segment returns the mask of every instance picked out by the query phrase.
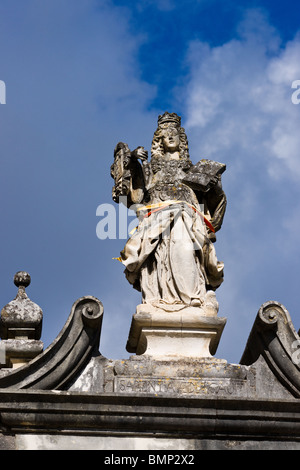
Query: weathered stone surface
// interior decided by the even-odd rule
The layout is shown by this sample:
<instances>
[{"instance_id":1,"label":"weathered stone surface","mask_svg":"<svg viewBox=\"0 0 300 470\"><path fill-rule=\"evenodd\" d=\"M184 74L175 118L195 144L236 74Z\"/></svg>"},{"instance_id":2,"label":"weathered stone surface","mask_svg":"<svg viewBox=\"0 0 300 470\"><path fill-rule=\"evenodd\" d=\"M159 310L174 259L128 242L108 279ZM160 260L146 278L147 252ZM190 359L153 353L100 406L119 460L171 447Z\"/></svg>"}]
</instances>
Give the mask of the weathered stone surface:
<instances>
[{"instance_id":1,"label":"weathered stone surface","mask_svg":"<svg viewBox=\"0 0 300 470\"><path fill-rule=\"evenodd\" d=\"M29 286L31 281L30 275L24 271L18 271L14 277L14 283L18 288L18 292L16 298L10 302L2 309L0 320L1 351L5 359L0 361L0 367L16 368L22 366L38 355L43 351L43 344L40 340L42 328L42 323L43 313L40 307L29 299L26 293L25 288Z\"/></svg>"},{"instance_id":2,"label":"weathered stone surface","mask_svg":"<svg viewBox=\"0 0 300 470\"><path fill-rule=\"evenodd\" d=\"M214 186L214 179L220 176L226 169L226 165L221 163L209 160L202 159L187 172L187 174L183 180L184 183L193 188L197 190L201 189L204 192L206 192Z\"/></svg>"},{"instance_id":3,"label":"weathered stone surface","mask_svg":"<svg viewBox=\"0 0 300 470\"><path fill-rule=\"evenodd\" d=\"M259 310L248 340L246 347L240 362L246 365L254 364L259 368L264 368L269 376L272 370L273 381L279 383L295 397L300 399L300 338L294 327L289 313L283 305L275 301L268 301L262 305ZM265 380L261 380L267 390L268 386ZM264 387L260 386L263 392Z\"/></svg>"},{"instance_id":4,"label":"weathered stone surface","mask_svg":"<svg viewBox=\"0 0 300 470\"><path fill-rule=\"evenodd\" d=\"M176 113L166 113L158 117L158 126L153 138L151 150L151 160L147 162L148 155L142 146L131 152L127 144L120 142L116 147L114 153L114 163L111 168L111 174L115 181L113 192L114 201L119 202L121 196L127 198L127 205L138 204L135 209L140 220L138 227L126 244L120 259L126 268L125 273L129 282L142 293L142 302L151 306L160 304L161 308L177 305L201 307L205 301L206 292L217 289L223 280L223 263L218 261L213 243L216 239L214 233L221 228L226 206L226 197L222 189L221 176L225 169L225 165L205 159L193 166L189 156L188 143L184 128L181 127L181 119Z\"/></svg>"},{"instance_id":5,"label":"weathered stone surface","mask_svg":"<svg viewBox=\"0 0 300 470\"><path fill-rule=\"evenodd\" d=\"M22 366L43 352L43 342L39 340L27 339L8 339L1 341L1 347L5 360L1 365L2 367L15 368ZM0 378L1 376L1 370L0 372Z\"/></svg>"},{"instance_id":6,"label":"weathered stone surface","mask_svg":"<svg viewBox=\"0 0 300 470\"><path fill-rule=\"evenodd\" d=\"M175 397L151 395L73 393L69 392L15 391L6 392L0 391L0 402L1 424L7 431L13 428L13 433L17 436L16 443L19 448L53 448L54 443L69 448L75 444L75 438L78 434L82 436L81 443L90 444L91 448L100 448L135 449L143 444L149 449L161 448L163 439L172 450L178 442L179 446L186 445L189 450L203 449L204 443L210 449L239 448L250 448L263 449L286 448L299 449L300 422L299 417L299 405L297 400L265 400L210 396L197 397L189 396ZM31 439L24 437L30 433ZM92 444L91 437L96 439Z\"/></svg>"},{"instance_id":7,"label":"weathered stone surface","mask_svg":"<svg viewBox=\"0 0 300 470\"><path fill-rule=\"evenodd\" d=\"M213 243L216 239L214 233L221 228L226 206L226 197L221 186L221 174L227 169L224 164L203 159L194 166L190 160L186 132L181 126L181 118L176 114L167 112L158 117L158 126L153 138L151 152L151 161L147 162L148 155L142 146L131 152L127 144L120 142L116 147L114 153L114 163L111 168L111 175L114 179L113 200L120 203L120 196L127 198L127 206L134 204L140 223L126 244L120 258L125 267L125 273L129 282L142 293L142 302L133 318L126 350L139 354L150 354L154 357L165 355L170 356L207 357L211 356L212 344L218 343L222 329L215 319L210 321L210 326L198 318L196 326L190 327L190 319L193 308L199 317L215 317L218 312L218 304L214 292L223 281L223 263L218 261ZM184 310L181 322L178 317L178 312ZM224 327L225 319L219 320Z\"/></svg>"},{"instance_id":8,"label":"weathered stone surface","mask_svg":"<svg viewBox=\"0 0 300 470\"><path fill-rule=\"evenodd\" d=\"M33 449L74 448L78 433L81 437L78 446L94 449L190 449L300 449L300 410L296 392L297 382L289 373L293 365L293 374L299 374L298 366L292 362L293 348L289 342L297 337L286 310L278 303L266 303L261 308L249 339L244 357L245 364L229 364L225 359L184 357L174 360L167 358L153 358L148 355L133 356L125 360L109 360L97 353L93 345L95 337L91 335L84 347L89 355L85 364L80 359L81 367L77 367L76 337L71 332L70 325L78 330L79 320L86 316L87 324L96 326L99 319L91 307L92 298L84 298L76 302L66 327L58 338L58 343L64 344L69 336L69 348L61 357L59 350L51 349L53 373L60 362L63 366L51 380L56 390L44 391L50 383L42 379L45 371L45 377L51 377L49 355L41 354L37 369L31 369L29 365L22 368L27 377L13 385L10 377L10 390L0 390L0 424L4 434L2 441L5 448ZM63 357L69 356L72 350L74 354L71 363L63 361ZM284 360L285 369L278 369L280 357ZM10 373L11 377L20 377L21 370ZM279 350L272 347L280 339ZM256 342L258 334L260 342ZM35 358L31 364L37 363Z\"/></svg>"},{"instance_id":9,"label":"weathered stone surface","mask_svg":"<svg viewBox=\"0 0 300 470\"><path fill-rule=\"evenodd\" d=\"M16 450L16 441L15 436L2 434L0 431L0 450Z\"/></svg>"},{"instance_id":10,"label":"weathered stone surface","mask_svg":"<svg viewBox=\"0 0 300 470\"><path fill-rule=\"evenodd\" d=\"M152 361L154 360L149 356L146 361L132 358L128 361L116 362L114 368L115 373L114 382L114 389L117 393L132 394L152 394L156 396L161 396L186 397L193 396L198 397L241 396L246 397L255 396L255 370L237 365L228 364L225 360L212 358L172 360L169 359Z\"/></svg>"},{"instance_id":11,"label":"weathered stone surface","mask_svg":"<svg viewBox=\"0 0 300 470\"><path fill-rule=\"evenodd\" d=\"M97 354L102 323L103 309L102 303L94 297L90 296L86 296L77 300L73 305L68 319L64 327L58 336L47 349L32 360L26 365L16 370L7 371L3 370L0 371L0 388L26 389L28 388L44 390L62 388L73 382L74 377L82 370L93 356Z\"/></svg>"},{"instance_id":12,"label":"weathered stone surface","mask_svg":"<svg viewBox=\"0 0 300 470\"><path fill-rule=\"evenodd\" d=\"M42 311L40 307L29 299L26 293L25 288L31 283L30 275L23 271L21 271L15 274L14 281L15 284L18 288L18 292L16 298L5 306L1 311L0 326L0 335L2 339L22 338L39 340L41 335L42 321Z\"/></svg>"},{"instance_id":13,"label":"weathered stone surface","mask_svg":"<svg viewBox=\"0 0 300 470\"><path fill-rule=\"evenodd\" d=\"M23 434L16 437L16 448L19 450L100 450L105 451L106 459L109 457L111 462L117 465L127 464L129 466L134 467L138 464L143 464L148 463L152 465L155 463L165 465L168 463L168 454L169 452L169 464L180 463L192 465L200 464L200 455L193 452L203 450L300 450L300 443L292 440L287 442L278 440L274 441L270 440L263 441L251 440L231 439L183 438L174 439L170 437L141 437L135 436L129 437L87 436L75 436L40 434ZM138 456L128 455L128 451L163 451L162 455L157 456L153 454L142 453ZM116 451L127 451L122 458L122 454L109 454L109 451Z\"/></svg>"},{"instance_id":14,"label":"weathered stone surface","mask_svg":"<svg viewBox=\"0 0 300 470\"><path fill-rule=\"evenodd\" d=\"M211 316L204 308L190 307L166 311L147 304L142 304L137 307L137 312L133 317L126 349L139 355L144 354L150 355L154 359L158 357L172 357L173 359L184 357L210 357L215 353L224 327L227 319L217 317L215 312Z\"/></svg>"}]
</instances>

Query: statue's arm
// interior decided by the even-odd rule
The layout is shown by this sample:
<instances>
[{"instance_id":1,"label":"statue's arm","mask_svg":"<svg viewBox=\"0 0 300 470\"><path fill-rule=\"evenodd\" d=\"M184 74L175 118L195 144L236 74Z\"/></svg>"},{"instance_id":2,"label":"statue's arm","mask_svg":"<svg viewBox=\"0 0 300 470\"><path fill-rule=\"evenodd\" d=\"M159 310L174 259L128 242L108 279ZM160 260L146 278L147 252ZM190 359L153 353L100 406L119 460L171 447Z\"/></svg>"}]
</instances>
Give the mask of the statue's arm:
<instances>
[{"instance_id":1,"label":"statue's arm","mask_svg":"<svg viewBox=\"0 0 300 470\"><path fill-rule=\"evenodd\" d=\"M115 149L114 162L111 168L111 176L114 178L115 184L112 191L113 200L118 203L121 202L125 203L130 208L133 204L139 204L143 201L145 190L145 186L143 169L138 159L143 160L147 158L147 152L141 147L138 148L131 152L129 149L127 144L119 143Z\"/></svg>"},{"instance_id":2,"label":"statue's arm","mask_svg":"<svg viewBox=\"0 0 300 470\"><path fill-rule=\"evenodd\" d=\"M131 177L130 182L130 190L128 196L128 207L129 207L135 204L139 204L143 202L145 191L145 184L143 170L141 165L137 158L133 156L131 160L130 167L130 173Z\"/></svg>"},{"instance_id":3,"label":"statue's arm","mask_svg":"<svg viewBox=\"0 0 300 470\"><path fill-rule=\"evenodd\" d=\"M222 188L221 178L219 175L217 183L205 194L207 206L211 216L211 222L216 232L221 228L223 221L226 209L227 204L227 200L226 195Z\"/></svg>"}]
</instances>

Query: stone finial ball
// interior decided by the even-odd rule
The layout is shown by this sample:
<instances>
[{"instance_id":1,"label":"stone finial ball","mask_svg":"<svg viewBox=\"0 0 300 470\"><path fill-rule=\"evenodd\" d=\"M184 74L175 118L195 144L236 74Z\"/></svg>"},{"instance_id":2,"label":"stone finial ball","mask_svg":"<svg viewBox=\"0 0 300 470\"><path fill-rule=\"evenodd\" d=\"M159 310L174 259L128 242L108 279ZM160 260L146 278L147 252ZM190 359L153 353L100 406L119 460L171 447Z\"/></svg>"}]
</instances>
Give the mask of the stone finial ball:
<instances>
[{"instance_id":1,"label":"stone finial ball","mask_svg":"<svg viewBox=\"0 0 300 470\"><path fill-rule=\"evenodd\" d=\"M14 277L14 284L18 287L22 286L26 287L30 285L31 279L30 274L24 271L20 271L16 273Z\"/></svg>"}]
</instances>

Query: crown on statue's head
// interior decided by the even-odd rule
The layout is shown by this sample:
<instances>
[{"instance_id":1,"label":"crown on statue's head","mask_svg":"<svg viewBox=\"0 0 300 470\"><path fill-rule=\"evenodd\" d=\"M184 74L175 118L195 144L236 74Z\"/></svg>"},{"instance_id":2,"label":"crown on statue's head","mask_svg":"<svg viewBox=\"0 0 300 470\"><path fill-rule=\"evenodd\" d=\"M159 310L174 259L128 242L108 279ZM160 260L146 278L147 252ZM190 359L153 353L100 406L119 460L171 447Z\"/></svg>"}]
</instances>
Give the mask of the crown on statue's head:
<instances>
[{"instance_id":1,"label":"crown on statue's head","mask_svg":"<svg viewBox=\"0 0 300 470\"><path fill-rule=\"evenodd\" d=\"M181 125L181 117L179 116L175 113L170 113L166 112L162 115L159 115L158 120L158 126L162 126L162 125L171 123L176 126L180 127Z\"/></svg>"}]
</instances>

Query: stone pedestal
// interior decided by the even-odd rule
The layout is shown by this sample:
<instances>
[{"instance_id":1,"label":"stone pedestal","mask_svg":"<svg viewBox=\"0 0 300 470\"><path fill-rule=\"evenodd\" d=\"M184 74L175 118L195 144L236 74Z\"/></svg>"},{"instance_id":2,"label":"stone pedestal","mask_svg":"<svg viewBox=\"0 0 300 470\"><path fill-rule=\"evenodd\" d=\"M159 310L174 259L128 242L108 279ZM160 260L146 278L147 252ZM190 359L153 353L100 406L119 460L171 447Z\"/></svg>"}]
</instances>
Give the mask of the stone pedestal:
<instances>
[{"instance_id":1,"label":"stone pedestal","mask_svg":"<svg viewBox=\"0 0 300 470\"><path fill-rule=\"evenodd\" d=\"M176 310L170 311L163 310L147 304L142 304L137 307L137 311L133 317L126 348L128 352L135 353L138 355L146 354L154 358L171 357L175 359L184 357L199 358L208 358L213 356L216 352L222 332L226 323L226 318L220 318L215 315L207 315L203 308L197 307L187 307Z\"/></svg>"},{"instance_id":2,"label":"stone pedestal","mask_svg":"<svg viewBox=\"0 0 300 470\"><path fill-rule=\"evenodd\" d=\"M0 324L0 336L2 340L0 344L0 368L19 368L33 359L43 351L43 343L40 339L41 335L43 313L40 307L29 299L25 290L30 284L31 280L30 275L24 271L18 271L14 277L14 283L18 288L18 292L16 298L7 304L1 311Z\"/></svg>"},{"instance_id":3,"label":"stone pedestal","mask_svg":"<svg viewBox=\"0 0 300 470\"><path fill-rule=\"evenodd\" d=\"M10 368L11 367L14 369L22 366L30 361L43 352L43 342L39 340L19 339L9 339L1 341L0 346L1 351L0 354L0 365Z\"/></svg>"}]
</instances>

